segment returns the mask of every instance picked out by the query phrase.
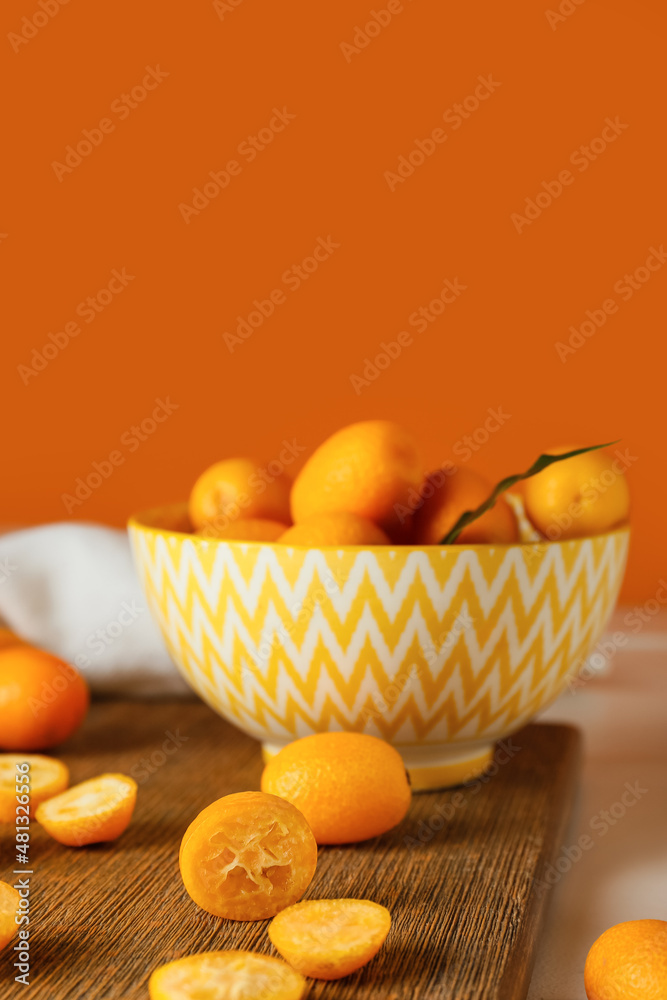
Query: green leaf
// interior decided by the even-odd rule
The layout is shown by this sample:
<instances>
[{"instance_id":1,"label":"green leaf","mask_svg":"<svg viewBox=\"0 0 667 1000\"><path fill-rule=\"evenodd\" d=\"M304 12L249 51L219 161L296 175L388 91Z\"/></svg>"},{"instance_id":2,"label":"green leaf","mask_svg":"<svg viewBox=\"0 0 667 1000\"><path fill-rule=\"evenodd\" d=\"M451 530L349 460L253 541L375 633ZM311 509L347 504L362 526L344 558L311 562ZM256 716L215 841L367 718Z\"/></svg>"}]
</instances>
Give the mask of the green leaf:
<instances>
[{"instance_id":1,"label":"green leaf","mask_svg":"<svg viewBox=\"0 0 667 1000\"><path fill-rule=\"evenodd\" d=\"M582 448L558 455L543 454L523 473L508 476L497 484L490 495L480 506L473 510L465 511L448 533L439 544L450 544L454 543L463 529L476 520L493 507L499 496L520 481L532 477L553 464L584 453L610 446L619 442L614 441L605 444L601 444Z\"/></svg>"}]
</instances>

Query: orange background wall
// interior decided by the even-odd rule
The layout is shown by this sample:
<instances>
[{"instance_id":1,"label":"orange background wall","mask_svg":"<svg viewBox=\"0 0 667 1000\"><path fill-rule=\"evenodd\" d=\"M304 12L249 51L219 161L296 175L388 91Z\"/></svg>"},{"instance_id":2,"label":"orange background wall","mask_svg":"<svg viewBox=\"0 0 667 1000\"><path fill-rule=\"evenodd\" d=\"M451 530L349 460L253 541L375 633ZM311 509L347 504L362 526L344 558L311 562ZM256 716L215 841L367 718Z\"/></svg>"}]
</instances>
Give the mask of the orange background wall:
<instances>
[{"instance_id":1,"label":"orange background wall","mask_svg":"<svg viewBox=\"0 0 667 1000\"><path fill-rule=\"evenodd\" d=\"M158 2L59 0L30 0L5 0L1 15L3 93L12 93L6 126L0 250L11 316L3 351L2 396L4 420L1 524L76 518L122 524L129 511L185 496L198 471L220 456L248 453L270 460L286 437L309 449L343 423L376 416L394 417L419 434L429 466L452 456L457 441L484 424L489 406L510 415L471 461L494 477L525 467L545 445L621 439L632 455L635 532L625 594L632 601L652 597L667 569L663 442L665 265L629 296L623 283L667 237L665 185L664 52L667 19L662 2L562 0L560 20L556 0L448 3L437 0L392 0L394 15L358 53L346 48L374 9L385 22L386 0ZM277 287L285 299L252 335L230 350L223 336ZM350 378L404 329L414 337L387 369L355 391ZM610 297L618 309L563 362L555 347ZM115 450L121 462L85 502L68 513L62 498ZM439 295L445 277L466 288L422 333L407 324L410 314ZM224 189L187 222L179 208L232 159L241 166ZM320 236L340 244L297 289L284 273L310 254ZM567 168L573 180L528 225L511 219ZM438 127L446 137L402 183L385 176ZM92 320L81 302L107 286L114 269L134 276ZM274 122L274 107L295 115L253 159L243 140ZM75 320L81 330L37 373L33 352ZM491 77L493 90L466 119L442 115L474 93L481 77ZM141 442L131 432L167 396L178 408ZM106 117L98 144L67 171L54 166ZM606 149L587 162L575 151L602 134L607 117L620 123ZM148 66L167 74L133 96Z\"/></svg>"}]
</instances>

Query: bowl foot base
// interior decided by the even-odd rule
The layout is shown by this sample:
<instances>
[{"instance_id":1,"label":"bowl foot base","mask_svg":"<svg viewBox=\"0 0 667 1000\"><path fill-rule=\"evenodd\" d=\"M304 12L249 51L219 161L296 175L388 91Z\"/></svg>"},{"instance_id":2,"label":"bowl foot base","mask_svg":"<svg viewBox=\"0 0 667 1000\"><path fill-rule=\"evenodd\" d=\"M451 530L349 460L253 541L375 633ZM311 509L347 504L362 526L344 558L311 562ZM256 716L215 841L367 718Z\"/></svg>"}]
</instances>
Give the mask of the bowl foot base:
<instances>
[{"instance_id":1,"label":"bowl foot base","mask_svg":"<svg viewBox=\"0 0 667 1000\"><path fill-rule=\"evenodd\" d=\"M425 747L398 747L409 775L413 792L430 791L456 786L475 779L484 773L493 760L494 750L494 742L466 746L448 745ZM263 742L262 747L262 756L266 763L287 744L269 742Z\"/></svg>"}]
</instances>

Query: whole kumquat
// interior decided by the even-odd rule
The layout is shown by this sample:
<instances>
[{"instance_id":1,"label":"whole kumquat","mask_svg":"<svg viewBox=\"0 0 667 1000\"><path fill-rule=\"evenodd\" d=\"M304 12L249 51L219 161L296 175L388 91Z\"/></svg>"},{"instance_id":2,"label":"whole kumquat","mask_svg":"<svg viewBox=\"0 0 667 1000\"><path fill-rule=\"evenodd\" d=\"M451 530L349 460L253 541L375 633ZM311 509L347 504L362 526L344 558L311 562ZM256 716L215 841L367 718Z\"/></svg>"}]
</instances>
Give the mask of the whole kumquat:
<instances>
[{"instance_id":1,"label":"whole kumquat","mask_svg":"<svg viewBox=\"0 0 667 1000\"><path fill-rule=\"evenodd\" d=\"M645 919L625 922L611 927L602 934L591 947L586 960L584 975L586 994L589 1000L665 1000L667 996L667 920Z\"/></svg>"},{"instance_id":2,"label":"whole kumquat","mask_svg":"<svg viewBox=\"0 0 667 1000\"><path fill-rule=\"evenodd\" d=\"M371 521L358 515L344 512L315 514L286 530L277 540L282 544L314 547L340 545L368 545L389 544L390 540L384 531Z\"/></svg>"},{"instance_id":3,"label":"whole kumquat","mask_svg":"<svg viewBox=\"0 0 667 1000\"><path fill-rule=\"evenodd\" d=\"M412 491L418 490L423 478L423 470L416 442L409 432L395 423L385 420L371 420L353 424L339 430L322 443L309 458L295 479L291 493L291 512L296 524L315 514L345 512L357 515L375 523L390 536L403 528L397 507L408 504Z\"/></svg>"},{"instance_id":4,"label":"whole kumquat","mask_svg":"<svg viewBox=\"0 0 667 1000\"><path fill-rule=\"evenodd\" d=\"M405 817L411 801L411 791L404 764L398 751L381 739L361 733L333 732L308 736L287 745L266 764L261 781L262 790L282 797L292 803L303 813L319 844L336 844L361 841L380 835L397 825Z\"/></svg>"},{"instance_id":5,"label":"whole kumquat","mask_svg":"<svg viewBox=\"0 0 667 1000\"><path fill-rule=\"evenodd\" d=\"M25 645L8 645L0 651L0 749L12 751L29 751L46 749L62 743L78 728L87 713L89 702L89 691L85 680L74 667L44 651Z\"/></svg>"},{"instance_id":6,"label":"whole kumquat","mask_svg":"<svg viewBox=\"0 0 667 1000\"><path fill-rule=\"evenodd\" d=\"M208 529L214 532L221 531L232 522L241 518L250 519L268 519L287 524L291 521L289 503L290 483L285 475L267 478L265 471L259 464L248 458L230 458L216 463L204 471L192 487L189 503L189 516L194 529Z\"/></svg>"},{"instance_id":7,"label":"whole kumquat","mask_svg":"<svg viewBox=\"0 0 667 1000\"><path fill-rule=\"evenodd\" d=\"M603 449L577 455L550 466L523 483L524 504L529 521L547 538L553 540L583 537L607 531L625 522L630 513L630 494L624 467L619 470L612 455ZM560 446L548 449L549 454L562 454L576 449L576 446Z\"/></svg>"}]
</instances>

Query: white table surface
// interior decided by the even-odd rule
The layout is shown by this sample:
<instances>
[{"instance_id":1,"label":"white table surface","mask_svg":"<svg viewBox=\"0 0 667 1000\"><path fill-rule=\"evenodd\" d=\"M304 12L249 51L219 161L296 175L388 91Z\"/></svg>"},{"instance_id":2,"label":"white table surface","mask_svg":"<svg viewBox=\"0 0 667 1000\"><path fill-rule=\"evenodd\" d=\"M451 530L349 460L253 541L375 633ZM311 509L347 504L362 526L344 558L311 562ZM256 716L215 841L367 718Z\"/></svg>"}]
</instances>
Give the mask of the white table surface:
<instances>
[{"instance_id":1,"label":"white table surface","mask_svg":"<svg viewBox=\"0 0 667 1000\"><path fill-rule=\"evenodd\" d=\"M586 1000L583 977L586 955L594 940L610 926L628 920L650 918L667 919L667 612L656 614L635 633L624 618L631 609L617 609L608 633L621 630L629 641L612 655L602 674L565 693L540 717L541 721L566 722L581 728L584 744L580 788L564 846L570 849L584 833L594 842L548 892L551 898L528 997L532 1000ZM619 805L627 782L633 787L638 781L641 797L630 806ZM611 817L612 826L600 813L614 808L618 818Z\"/></svg>"}]
</instances>

